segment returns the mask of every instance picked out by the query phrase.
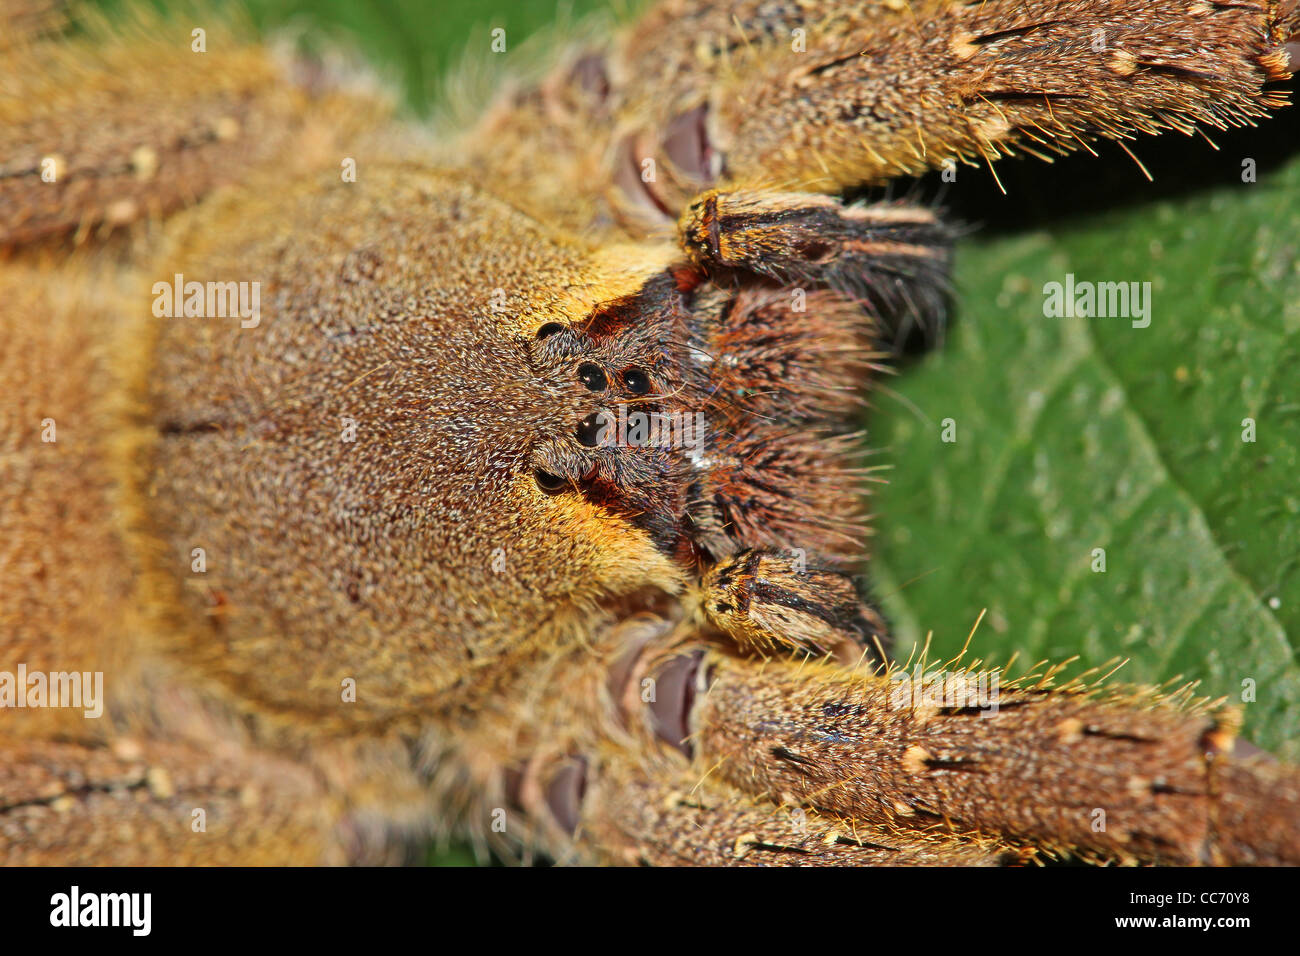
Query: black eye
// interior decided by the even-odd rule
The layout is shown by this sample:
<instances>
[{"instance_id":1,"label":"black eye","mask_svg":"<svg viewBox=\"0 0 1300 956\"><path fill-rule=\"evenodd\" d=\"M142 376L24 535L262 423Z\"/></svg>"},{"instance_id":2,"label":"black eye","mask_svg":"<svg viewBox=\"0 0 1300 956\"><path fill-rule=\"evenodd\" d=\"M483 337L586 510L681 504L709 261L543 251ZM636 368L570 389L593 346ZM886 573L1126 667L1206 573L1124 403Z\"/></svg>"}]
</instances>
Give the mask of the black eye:
<instances>
[{"instance_id":1,"label":"black eye","mask_svg":"<svg viewBox=\"0 0 1300 956\"><path fill-rule=\"evenodd\" d=\"M607 386L607 378L603 370L596 364L589 362L584 362L578 366L577 375L580 381L591 391L603 391Z\"/></svg>"},{"instance_id":2,"label":"black eye","mask_svg":"<svg viewBox=\"0 0 1300 956\"><path fill-rule=\"evenodd\" d=\"M542 340L552 335L565 331L565 325L555 322L548 322L539 328L536 334L537 339Z\"/></svg>"},{"instance_id":3,"label":"black eye","mask_svg":"<svg viewBox=\"0 0 1300 956\"><path fill-rule=\"evenodd\" d=\"M643 395L649 392L651 387L649 376L642 370L638 368L625 369L622 375L624 384L630 393L637 395Z\"/></svg>"},{"instance_id":4,"label":"black eye","mask_svg":"<svg viewBox=\"0 0 1300 956\"><path fill-rule=\"evenodd\" d=\"M587 447L596 447L604 442L605 435L609 422L608 416L603 413L593 412L582 420L578 425L576 434L578 442Z\"/></svg>"},{"instance_id":5,"label":"black eye","mask_svg":"<svg viewBox=\"0 0 1300 956\"><path fill-rule=\"evenodd\" d=\"M565 489L568 485L567 480L562 477L540 469L536 469L534 474L535 480L538 487L543 491L549 494L554 494Z\"/></svg>"}]
</instances>

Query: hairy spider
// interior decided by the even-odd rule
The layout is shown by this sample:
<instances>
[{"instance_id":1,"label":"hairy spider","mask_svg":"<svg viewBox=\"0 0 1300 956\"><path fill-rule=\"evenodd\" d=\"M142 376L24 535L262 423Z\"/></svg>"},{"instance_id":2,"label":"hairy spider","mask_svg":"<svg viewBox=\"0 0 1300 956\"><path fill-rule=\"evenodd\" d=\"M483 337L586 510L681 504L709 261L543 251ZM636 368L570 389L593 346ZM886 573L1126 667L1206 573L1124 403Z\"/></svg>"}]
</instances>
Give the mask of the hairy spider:
<instances>
[{"instance_id":1,"label":"hairy spider","mask_svg":"<svg viewBox=\"0 0 1300 956\"><path fill-rule=\"evenodd\" d=\"M413 838L450 830L558 859L661 864L987 864L1053 858L1174 863L1300 863L1300 771L1234 750L1237 715L1189 697L1033 674L983 695L989 672L958 665L928 697L887 669L884 623L847 576L864 552L856 404L883 342L907 322L935 328L943 309L953 233L930 209L898 202L848 203L844 191L949 164L1068 152L1098 138L1249 123L1280 106L1299 17L1294 1L1030 0L856 2L664 0L622 31L573 42L539 80L507 91L455 140L431 142L358 75L263 49L239 29L136 13L113 26L54 2L0 0L6 50L0 65L0 379L5 391L0 658L5 735L0 740L0 858L9 863L335 862L396 859Z\"/></svg>"}]
</instances>

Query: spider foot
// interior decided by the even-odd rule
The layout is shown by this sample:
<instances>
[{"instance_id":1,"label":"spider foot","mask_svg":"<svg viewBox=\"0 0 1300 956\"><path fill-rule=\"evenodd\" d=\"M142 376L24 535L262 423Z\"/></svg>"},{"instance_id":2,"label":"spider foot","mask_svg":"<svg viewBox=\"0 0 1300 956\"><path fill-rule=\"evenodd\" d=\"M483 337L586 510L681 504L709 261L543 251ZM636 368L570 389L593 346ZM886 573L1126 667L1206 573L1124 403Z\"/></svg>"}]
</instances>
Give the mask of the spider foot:
<instances>
[{"instance_id":1,"label":"spider foot","mask_svg":"<svg viewBox=\"0 0 1300 956\"><path fill-rule=\"evenodd\" d=\"M879 652L885 643L885 624L879 614L861 601L851 579L840 572L808 566L799 552L789 553L747 550L710 568L702 579L702 607L707 620L745 649L755 651L798 650L831 655L852 664L861 659L865 650Z\"/></svg>"},{"instance_id":2,"label":"spider foot","mask_svg":"<svg viewBox=\"0 0 1300 956\"><path fill-rule=\"evenodd\" d=\"M879 323L885 338L897 338L916 326L931 335L942 327L947 307L951 246L956 233L928 208L896 203L848 204L827 196L758 190L708 191L691 204L679 222L679 240L693 262L711 272L738 270L767 276L779 282L834 289L860 302Z\"/></svg>"}]
</instances>

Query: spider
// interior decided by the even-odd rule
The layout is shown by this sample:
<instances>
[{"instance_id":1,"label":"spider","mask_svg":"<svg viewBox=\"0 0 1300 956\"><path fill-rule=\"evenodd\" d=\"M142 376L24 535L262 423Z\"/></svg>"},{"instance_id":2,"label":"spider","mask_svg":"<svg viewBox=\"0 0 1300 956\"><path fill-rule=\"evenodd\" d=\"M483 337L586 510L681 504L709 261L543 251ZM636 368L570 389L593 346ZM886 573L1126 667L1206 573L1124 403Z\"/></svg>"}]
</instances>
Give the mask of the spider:
<instances>
[{"instance_id":1,"label":"spider","mask_svg":"<svg viewBox=\"0 0 1300 956\"><path fill-rule=\"evenodd\" d=\"M1242 125L1281 107L1299 16L1294 3L1109 0L847 2L663 0L622 30L574 39L536 80L515 85L451 139L397 120L386 95L356 70L259 46L238 24L192 23L138 10L111 24L63 4L0 0L8 48L0 70L0 298L5 568L0 686L0 858L9 863L331 863L399 860L432 832L570 862L731 865L998 864L1053 860L1215 864L1300 862L1300 771L1236 747L1237 714L1189 696L1035 671L986 692L990 672L957 662L929 687L913 687L889 657L886 622L850 577L864 550L859 442L852 432L863 386L900 330L941 322L954 231L929 207L848 201L845 192L954 163L991 163L1012 152L1049 156L1142 132Z\"/></svg>"}]
</instances>

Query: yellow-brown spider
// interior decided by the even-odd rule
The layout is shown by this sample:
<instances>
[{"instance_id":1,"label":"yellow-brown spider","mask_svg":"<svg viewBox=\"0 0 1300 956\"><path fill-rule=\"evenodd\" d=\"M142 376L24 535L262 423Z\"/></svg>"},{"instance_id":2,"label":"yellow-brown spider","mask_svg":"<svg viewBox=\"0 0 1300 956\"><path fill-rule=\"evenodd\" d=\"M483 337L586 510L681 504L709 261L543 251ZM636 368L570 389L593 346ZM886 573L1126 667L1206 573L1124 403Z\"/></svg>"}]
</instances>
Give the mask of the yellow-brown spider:
<instances>
[{"instance_id":1,"label":"yellow-brown spider","mask_svg":"<svg viewBox=\"0 0 1300 956\"><path fill-rule=\"evenodd\" d=\"M1097 138L1248 123L1283 105L1296 3L1098 0L855 3L665 0L623 31L563 50L542 80L513 89L456 141L431 143L359 80L245 43L239 31L142 15L110 28L87 16L66 36L61 4L1 0L6 45L0 67L0 374L7 416L0 447L0 670L10 675L0 748L0 860L39 863L338 862L395 858L413 838L449 829L570 860L671 864L985 864L1052 858L1173 863L1300 863L1300 776L1295 768L1234 752L1235 715L1177 695L1030 679L988 688L985 671L950 670L938 695L915 695L880 667L885 625L844 574L861 558L863 521L851 421L880 340L904 321L934 326L943 307L951 232L925 207L845 202L842 192L947 164L1068 151ZM86 717L97 674L103 679L102 717Z\"/></svg>"}]
</instances>

